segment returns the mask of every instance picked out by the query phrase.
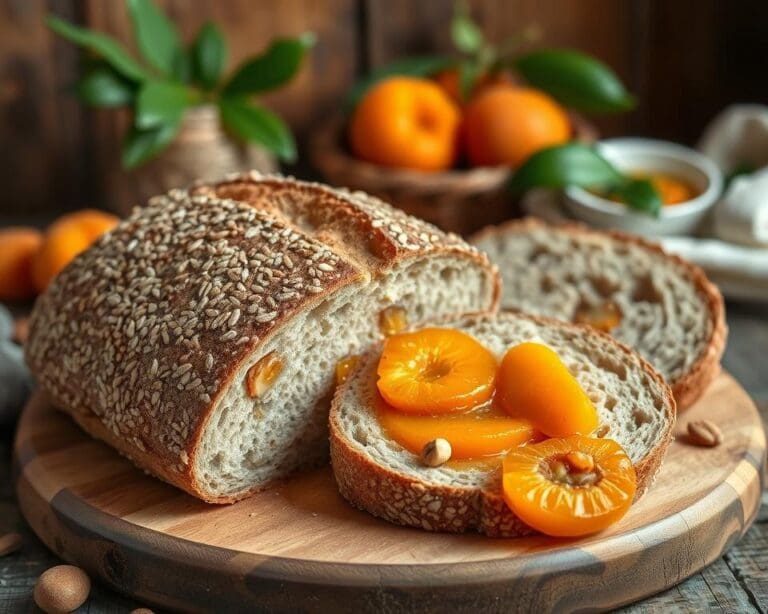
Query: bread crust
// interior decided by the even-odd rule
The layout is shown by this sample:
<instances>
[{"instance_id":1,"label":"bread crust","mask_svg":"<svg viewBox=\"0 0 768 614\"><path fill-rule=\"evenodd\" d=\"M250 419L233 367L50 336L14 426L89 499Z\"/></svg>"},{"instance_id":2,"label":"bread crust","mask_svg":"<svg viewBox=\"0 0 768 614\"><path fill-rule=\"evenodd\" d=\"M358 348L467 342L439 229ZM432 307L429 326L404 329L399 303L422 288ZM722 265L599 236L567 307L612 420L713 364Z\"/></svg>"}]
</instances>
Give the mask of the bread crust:
<instances>
[{"instance_id":1,"label":"bread crust","mask_svg":"<svg viewBox=\"0 0 768 614\"><path fill-rule=\"evenodd\" d=\"M108 443L143 469L208 502L227 503L244 497L265 485L224 496L206 490L194 469L200 441L218 400L243 364L298 314L310 310L343 287L365 279L377 279L403 260L428 255L452 255L469 260L485 271L491 286L488 309L497 308L501 282L486 256L460 239L372 198L288 178L251 173L158 196L73 260L36 302L31 318L25 358L47 396L90 434Z\"/></svg>"},{"instance_id":2,"label":"bread crust","mask_svg":"<svg viewBox=\"0 0 768 614\"><path fill-rule=\"evenodd\" d=\"M537 218L528 217L517 220L512 220L500 225L487 227L479 231L468 240L474 245L489 237L515 233L525 233L535 229L554 229L577 235L587 235L632 244L654 253L683 269L706 304L710 322L710 332L706 345L694 363L680 376L669 382L677 403L678 411L683 411L692 405L703 393L720 372L720 363L727 341L727 328L724 302L721 292L708 278L700 267L676 255L665 251L661 245L643 237L619 231L607 231L597 230L577 222L564 222L556 224L549 224Z\"/></svg>"},{"instance_id":3,"label":"bread crust","mask_svg":"<svg viewBox=\"0 0 768 614\"><path fill-rule=\"evenodd\" d=\"M397 524L433 531L461 533L474 530L489 537L515 537L537 532L516 516L506 504L501 493L501 468L496 477L497 490L429 483L377 464L353 445L345 436L340 421L341 404L345 384L336 389L330 415L331 462L340 492L351 504L376 516ZM658 473L670 442L676 417L676 404L671 390L663 378L652 365L633 350L607 334L592 329L585 325L573 324L545 317L518 313L519 317L545 326L575 328L585 333L604 337L620 351L637 359L642 369L664 392L667 427L648 454L634 465L637 479L636 501L647 491Z\"/></svg>"}]
</instances>

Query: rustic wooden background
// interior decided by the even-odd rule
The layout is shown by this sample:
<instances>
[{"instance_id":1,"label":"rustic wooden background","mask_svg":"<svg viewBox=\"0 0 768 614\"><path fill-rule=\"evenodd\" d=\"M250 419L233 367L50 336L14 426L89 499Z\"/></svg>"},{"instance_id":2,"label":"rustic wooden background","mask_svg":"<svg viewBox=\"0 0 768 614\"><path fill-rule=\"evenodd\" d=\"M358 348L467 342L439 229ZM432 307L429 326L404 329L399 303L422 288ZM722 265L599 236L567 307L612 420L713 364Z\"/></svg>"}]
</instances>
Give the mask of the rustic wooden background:
<instances>
[{"instance_id":1,"label":"rustic wooden background","mask_svg":"<svg viewBox=\"0 0 768 614\"><path fill-rule=\"evenodd\" d=\"M642 101L633 113L597 121L603 135L642 134L693 143L708 119L729 102L768 100L768 83L763 70L768 49L768 3L763 0L718 1L710 0L473 0L472 12L495 40L535 23L544 33L540 44L578 47L607 61ZM41 216L86 205L110 205L99 178L116 162L120 122L112 111L86 111L70 96L67 87L78 76L79 56L73 46L50 35L42 21L49 12L113 34L132 47L129 21L122 2L115 0L0 0L0 183L2 190L0 214L7 218ZM266 100L288 119L302 139L316 121L337 109L340 96L361 73L408 53L449 49L447 25L454 0L160 0L188 40L206 18L214 18L228 34L231 50L231 65L265 45L272 35L316 31L319 41L305 70L289 87Z\"/></svg>"}]
</instances>

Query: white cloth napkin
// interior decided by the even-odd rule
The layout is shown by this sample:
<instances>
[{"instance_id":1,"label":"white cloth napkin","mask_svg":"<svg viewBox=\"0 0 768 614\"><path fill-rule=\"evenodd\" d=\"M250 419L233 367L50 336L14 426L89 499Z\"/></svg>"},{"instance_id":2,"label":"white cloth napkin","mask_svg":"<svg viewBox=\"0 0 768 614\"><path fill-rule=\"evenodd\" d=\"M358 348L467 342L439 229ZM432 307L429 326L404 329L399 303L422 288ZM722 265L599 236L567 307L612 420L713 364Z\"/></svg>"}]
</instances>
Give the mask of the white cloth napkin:
<instances>
[{"instance_id":1,"label":"white cloth napkin","mask_svg":"<svg viewBox=\"0 0 768 614\"><path fill-rule=\"evenodd\" d=\"M726 296L734 298L768 301L768 248L742 246L715 239L703 239L688 237L665 237L660 240L665 249L701 266Z\"/></svg>"},{"instance_id":2,"label":"white cloth napkin","mask_svg":"<svg viewBox=\"0 0 768 614\"><path fill-rule=\"evenodd\" d=\"M752 104L740 104L727 107L708 124L699 143L699 149L715 161L726 176L745 166L754 169L765 169L735 178L714 209L713 222L713 232L719 238L740 244L768 246L768 156L768 106Z\"/></svg>"}]
</instances>

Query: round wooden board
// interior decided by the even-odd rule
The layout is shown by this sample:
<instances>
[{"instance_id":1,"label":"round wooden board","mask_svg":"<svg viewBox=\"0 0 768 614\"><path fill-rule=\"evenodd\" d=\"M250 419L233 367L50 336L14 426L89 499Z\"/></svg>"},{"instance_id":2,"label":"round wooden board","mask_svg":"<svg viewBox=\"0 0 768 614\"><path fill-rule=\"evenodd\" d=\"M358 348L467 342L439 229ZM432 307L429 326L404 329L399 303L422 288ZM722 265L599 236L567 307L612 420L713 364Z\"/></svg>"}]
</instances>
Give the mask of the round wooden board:
<instances>
[{"instance_id":1,"label":"round wooden board","mask_svg":"<svg viewBox=\"0 0 768 614\"><path fill-rule=\"evenodd\" d=\"M628 603L672 586L715 560L746 531L759 509L766 447L760 416L750 399L734 379L723 373L702 399L683 415L659 477L649 492L618 525L599 535L581 540L559 540L543 537L494 539L471 535L438 534L393 526L350 507L338 495L329 468L318 469L231 506L210 506L140 472L111 449L83 434L67 417L53 410L41 395L34 398L25 410L18 428L15 451L17 490L22 511L35 531L53 551L121 591L151 604L191 611L373 611L406 609L410 611L577 611L606 609ZM686 445L683 430L688 420L713 419L724 431L724 443L715 449Z\"/></svg>"}]
</instances>

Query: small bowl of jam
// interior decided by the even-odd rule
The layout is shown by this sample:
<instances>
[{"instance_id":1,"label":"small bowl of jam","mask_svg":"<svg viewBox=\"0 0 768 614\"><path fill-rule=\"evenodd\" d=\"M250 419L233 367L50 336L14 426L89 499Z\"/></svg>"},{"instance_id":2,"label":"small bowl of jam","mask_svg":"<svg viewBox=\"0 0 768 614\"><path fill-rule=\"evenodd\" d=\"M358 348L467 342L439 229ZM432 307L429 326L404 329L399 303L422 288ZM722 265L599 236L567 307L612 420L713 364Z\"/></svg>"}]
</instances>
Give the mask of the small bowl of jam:
<instances>
[{"instance_id":1,"label":"small bowl of jam","mask_svg":"<svg viewBox=\"0 0 768 614\"><path fill-rule=\"evenodd\" d=\"M720 196L723 185L722 173L713 161L695 150L671 142L637 138L619 138L600 141L596 146L601 155L628 177L649 179L656 189L663 204L658 216L630 208L614 195L599 188L568 187L565 191L565 205L573 216L596 227L614 229L652 236L691 234L696 232L708 212Z\"/></svg>"}]
</instances>

